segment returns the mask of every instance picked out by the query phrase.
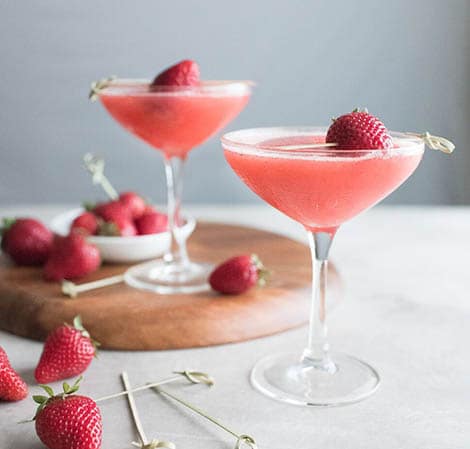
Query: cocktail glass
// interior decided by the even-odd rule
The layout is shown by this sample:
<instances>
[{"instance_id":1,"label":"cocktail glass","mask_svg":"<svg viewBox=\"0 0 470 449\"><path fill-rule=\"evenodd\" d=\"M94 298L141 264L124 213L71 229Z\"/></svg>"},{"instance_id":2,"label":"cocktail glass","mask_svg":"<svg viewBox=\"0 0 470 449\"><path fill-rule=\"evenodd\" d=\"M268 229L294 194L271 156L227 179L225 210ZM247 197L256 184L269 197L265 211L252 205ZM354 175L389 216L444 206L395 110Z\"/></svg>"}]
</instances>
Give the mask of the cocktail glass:
<instances>
[{"instance_id":1,"label":"cocktail glass","mask_svg":"<svg viewBox=\"0 0 470 449\"><path fill-rule=\"evenodd\" d=\"M253 191L270 204L305 227L307 231L312 258L313 272L313 285L308 342L305 351L270 355L256 363L251 375L253 386L265 394L280 401L299 405L316 406L331 406L357 402L372 394L378 387L380 379L376 370L366 363L352 356L330 351L325 320L328 253L334 236L341 224L377 203L401 185L414 171L422 159L424 144L422 139L399 133L392 133L394 148L387 150L358 150L350 151L318 146L325 142L326 129L310 127L280 127L242 130L229 133L221 138L226 159L236 173Z\"/></svg>"},{"instance_id":2,"label":"cocktail glass","mask_svg":"<svg viewBox=\"0 0 470 449\"><path fill-rule=\"evenodd\" d=\"M170 248L163 258L131 267L125 274L125 280L130 286L166 294L189 293L203 291L209 288L207 281L212 265L205 263L197 263L190 261L187 253L186 242L187 235L181 231L180 211L183 180L183 167L189 152L222 128L238 115L248 102L251 92L250 83L239 81L224 81L204 82L197 86L151 86L148 80L106 80L105 82L95 83L92 94L97 95L108 112L122 127L143 140L162 154L164 158L168 196L168 225L171 236Z\"/></svg>"}]
</instances>

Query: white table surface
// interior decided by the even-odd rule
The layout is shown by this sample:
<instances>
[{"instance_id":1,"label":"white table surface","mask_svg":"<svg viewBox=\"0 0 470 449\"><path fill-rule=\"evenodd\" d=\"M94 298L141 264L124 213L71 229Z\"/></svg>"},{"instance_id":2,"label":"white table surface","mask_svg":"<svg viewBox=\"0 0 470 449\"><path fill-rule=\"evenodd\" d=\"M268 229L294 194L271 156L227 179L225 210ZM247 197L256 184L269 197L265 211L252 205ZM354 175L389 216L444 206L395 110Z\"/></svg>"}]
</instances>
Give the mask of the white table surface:
<instances>
[{"instance_id":1,"label":"white table surface","mask_svg":"<svg viewBox=\"0 0 470 449\"><path fill-rule=\"evenodd\" d=\"M95 398L121 390L119 372L127 370L134 385L166 377L175 369L194 368L207 371L216 378L218 384L209 391L200 386L176 387L171 389L218 417L236 430L253 436L261 449L469 449L470 440L470 208L379 207L358 217L339 231L331 254L344 278L347 292L343 303L328 317L332 347L359 356L377 368L382 378L381 387L375 395L360 403L339 408L309 409L282 404L267 398L253 390L249 382L249 370L259 358L271 352L303 347L306 337L306 328L245 343L200 349L154 352L134 352L102 351L86 373L81 392ZM151 392L143 392L135 396L148 436L174 441L179 448L198 449L233 448L234 439L198 417ZM228 206L187 207L196 217L249 224L304 239L301 227L266 206ZM36 438L33 424L15 424L20 420L32 417L34 405L29 399L16 404L0 404L0 449L35 449L43 447ZM103 449L126 449L136 437L124 398L101 404L104 423ZM12 363L32 386L32 373L41 351L41 344L0 332L0 344L8 351ZM23 207L0 208L0 216L26 214L48 219L64 207Z\"/></svg>"}]
</instances>

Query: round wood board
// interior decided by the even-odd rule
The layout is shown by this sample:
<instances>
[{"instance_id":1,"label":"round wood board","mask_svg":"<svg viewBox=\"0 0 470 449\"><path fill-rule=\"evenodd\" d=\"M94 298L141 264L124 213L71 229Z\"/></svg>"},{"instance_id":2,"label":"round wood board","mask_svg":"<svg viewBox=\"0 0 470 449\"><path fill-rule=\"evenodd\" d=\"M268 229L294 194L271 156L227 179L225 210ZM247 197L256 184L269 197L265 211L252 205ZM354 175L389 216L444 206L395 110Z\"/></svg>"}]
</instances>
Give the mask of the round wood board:
<instances>
[{"instance_id":1,"label":"round wood board","mask_svg":"<svg viewBox=\"0 0 470 449\"><path fill-rule=\"evenodd\" d=\"M21 336L42 340L52 330L64 322L72 322L74 316L80 314L86 327L103 348L127 350L158 350L207 346L247 340L281 332L307 323L310 293L311 269L309 250L305 245L283 236L253 228L214 223L199 223L196 230L189 240L189 251L193 260L217 263L234 255L248 253L257 253L272 274L265 288L254 288L245 294L236 296L221 296L211 291L192 295L160 295L131 288L123 284L116 285L82 294L77 299L69 299L61 295L60 286L54 283L47 283L42 280L41 269L12 266L3 259L0 263L0 328ZM122 273L127 267L123 265L106 265L82 282ZM330 281L337 284L339 280L336 271L330 267Z\"/></svg>"}]
</instances>

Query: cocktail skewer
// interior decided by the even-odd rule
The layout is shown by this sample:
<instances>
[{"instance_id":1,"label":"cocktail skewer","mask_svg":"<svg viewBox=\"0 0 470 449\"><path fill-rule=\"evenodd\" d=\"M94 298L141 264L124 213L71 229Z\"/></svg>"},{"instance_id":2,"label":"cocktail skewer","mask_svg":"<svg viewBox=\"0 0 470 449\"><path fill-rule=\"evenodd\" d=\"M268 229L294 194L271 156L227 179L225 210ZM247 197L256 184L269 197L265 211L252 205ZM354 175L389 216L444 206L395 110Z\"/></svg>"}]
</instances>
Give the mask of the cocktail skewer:
<instances>
[{"instance_id":1,"label":"cocktail skewer","mask_svg":"<svg viewBox=\"0 0 470 449\"><path fill-rule=\"evenodd\" d=\"M408 132L404 134L422 139L426 145L431 149L441 151L447 154L449 154L453 152L456 146L449 140L443 137L439 136L432 135L428 132L422 133L423 134ZM318 148L329 147L335 147L339 145L333 142L325 143L311 144L287 145L277 145L273 146L267 145L262 145L266 150L271 148L274 150L278 149L283 150L306 150Z\"/></svg>"},{"instance_id":2,"label":"cocktail skewer","mask_svg":"<svg viewBox=\"0 0 470 449\"><path fill-rule=\"evenodd\" d=\"M95 398L95 402L101 402L115 398L123 396L128 395L129 392L133 393L137 392L180 381L182 377L183 377L193 384L204 384L211 387L214 383L214 379L208 374L200 371L184 370L186 371L178 371L173 373L176 375L159 381L134 388L130 390L130 389L96 399Z\"/></svg>"},{"instance_id":3,"label":"cocktail skewer","mask_svg":"<svg viewBox=\"0 0 470 449\"><path fill-rule=\"evenodd\" d=\"M146 435L141 421L138 412L136 404L131 388L129 377L127 372L122 372L121 377L129 405L131 413L137 432L140 442L132 442L133 446L143 449L154 449L161 448L172 449L176 449L175 443L168 441L162 441L155 439L149 440Z\"/></svg>"},{"instance_id":4,"label":"cocktail skewer","mask_svg":"<svg viewBox=\"0 0 470 449\"><path fill-rule=\"evenodd\" d=\"M94 185L100 185L111 200L115 200L119 197L118 193L111 183L104 174L105 160L91 153L86 153L83 158L83 160L85 167L90 174L92 174L92 180Z\"/></svg>"},{"instance_id":5,"label":"cocktail skewer","mask_svg":"<svg viewBox=\"0 0 470 449\"><path fill-rule=\"evenodd\" d=\"M77 284L71 281L62 280L61 289L63 294L72 298L76 298L80 293L113 285L121 283L124 281L124 274L103 278L98 280L85 283L81 284Z\"/></svg>"},{"instance_id":6,"label":"cocktail skewer","mask_svg":"<svg viewBox=\"0 0 470 449\"><path fill-rule=\"evenodd\" d=\"M232 430L223 424L217 419L211 416L197 407L167 391L162 389L160 386L151 387L156 393L165 395L180 404L188 408L233 436L236 438L236 443L234 449L241 449L243 442L252 449L258 449L255 441L251 436L244 434L240 434Z\"/></svg>"}]
</instances>

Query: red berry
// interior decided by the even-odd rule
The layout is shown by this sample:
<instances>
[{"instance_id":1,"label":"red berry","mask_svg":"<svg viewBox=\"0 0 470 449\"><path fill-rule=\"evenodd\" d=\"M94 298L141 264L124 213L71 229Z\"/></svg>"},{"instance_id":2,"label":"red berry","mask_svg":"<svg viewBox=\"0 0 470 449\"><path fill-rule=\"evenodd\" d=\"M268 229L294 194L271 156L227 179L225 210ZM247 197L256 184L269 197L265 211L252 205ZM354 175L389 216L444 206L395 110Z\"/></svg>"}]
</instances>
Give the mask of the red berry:
<instances>
[{"instance_id":1,"label":"red berry","mask_svg":"<svg viewBox=\"0 0 470 449\"><path fill-rule=\"evenodd\" d=\"M5 219L1 234L3 235L1 245L2 250L11 257L14 262L19 265L42 265L47 259L51 250L53 239L53 233L40 222L37 220L29 218L21 218L14 220Z\"/></svg>"},{"instance_id":2,"label":"red berry","mask_svg":"<svg viewBox=\"0 0 470 449\"><path fill-rule=\"evenodd\" d=\"M72 326L66 324L61 326L49 334L45 342L42 354L35 370L35 377L38 382L43 384L72 377L81 374L88 368L96 353L97 344L83 326L78 315L74 320L74 325Z\"/></svg>"},{"instance_id":3,"label":"red berry","mask_svg":"<svg viewBox=\"0 0 470 449\"><path fill-rule=\"evenodd\" d=\"M71 227L71 230L78 230L83 233L89 235L96 235L98 230L99 225L99 221L95 214L91 212L84 212L73 220Z\"/></svg>"},{"instance_id":4,"label":"red berry","mask_svg":"<svg viewBox=\"0 0 470 449\"><path fill-rule=\"evenodd\" d=\"M133 192L124 192L119 195L119 201L128 208L132 219L136 219L143 215L146 209L146 203L142 197L137 194Z\"/></svg>"},{"instance_id":5,"label":"red berry","mask_svg":"<svg viewBox=\"0 0 470 449\"><path fill-rule=\"evenodd\" d=\"M337 149L351 150L372 149L387 149L392 148L393 144L392 139L385 125L377 118L367 112L354 111L341 116L334 120L327 133L326 140L327 143L338 143Z\"/></svg>"},{"instance_id":6,"label":"red berry","mask_svg":"<svg viewBox=\"0 0 470 449\"><path fill-rule=\"evenodd\" d=\"M55 281L66 279L75 279L80 278L97 270L101 262L100 254L98 248L94 245L88 242L84 236L78 233L73 233L66 237L59 237L55 239L53 247L44 269L44 276L46 280Z\"/></svg>"},{"instance_id":7,"label":"red berry","mask_svg":"<svg viewBox=\"0 0 470 449\"><path fill-rule=\"evenodd\" d=\"M102 219L107 222L112 222L117 219L121 219L125 217L129 219L131 218L131 214L129 208L124 204L117 200L97 205L93 211L96 215Z\"/></svg>"},{"instance_id":8,"label":"red berry","mask_svg":"<svg viewBox=\"0 0 470 449\"><path fill-rule=\"evenodd\" d=\"M139 235L154 234L167 231L168 220L167 215L159 213L155 211L156 212L148 212L143 215L138 219L136 220L135 224Z\"/></svg>"},{"instance_id":9,"label":"red berry","mask_svg":"<svg viewBox=\"0 0 470 449\"><path fill-rule=\"evenodd\" d=\"M162 72L156 77L152 83L153 86L195 86L200 84L200 74L198 64L191 60L183 60Z\"/></svg>"},{"instance_id":10,"label":"red berry","mask_svg":"<svg viewBox=\"0 0 470 449\"><path fill-rule=\"evenodd\" d=\"M0 348L0 400L7 401L18 401L24 399L28 393L28 388L25 382L15 370L11 366L7 354L1 346Z\"/></svg>"},{"instance_id":11,"label":"red berry","mask_svg":"<svg viewBox=\"0 0 470 449\"><path fill-rule=\"evenodd\" d=\"M111 222L105 222L100 225L99 231L99 235L108 236L117 236L126 237L133 236L137 235L137 230L134 223L131 219L127 217L121 216L122 217L117 217Z\"/></svg>"},{"instance_id":12,"label":"red berry","mask_svg":"<svg viewBox=\"0 0 470 449\"><path fill-rule=\"evenodd\" d=\"M257 284L264 285L267 272L264 268L261 262L256 255L241 255L229 259L217 266L211 274L209 280L211 287L216 291L225 294L240 294Z\"/></svg>"},{"instance_id":13,"label":"red berry","mask_svg":"<svg viewBox=\"0 0 470 449\"><path fill-rule=\"evenodd\" d=\"M95 401L88 397L74 394L78 389L79 380L72 387L64 383L64 392L56 396L50 387L43 386L49 397L37 395L34 399L39 405L35 418L35 429L39 438L48 449L100 449L102 441L102 420L100 411Z\"/></svg>"}]
</instances>

